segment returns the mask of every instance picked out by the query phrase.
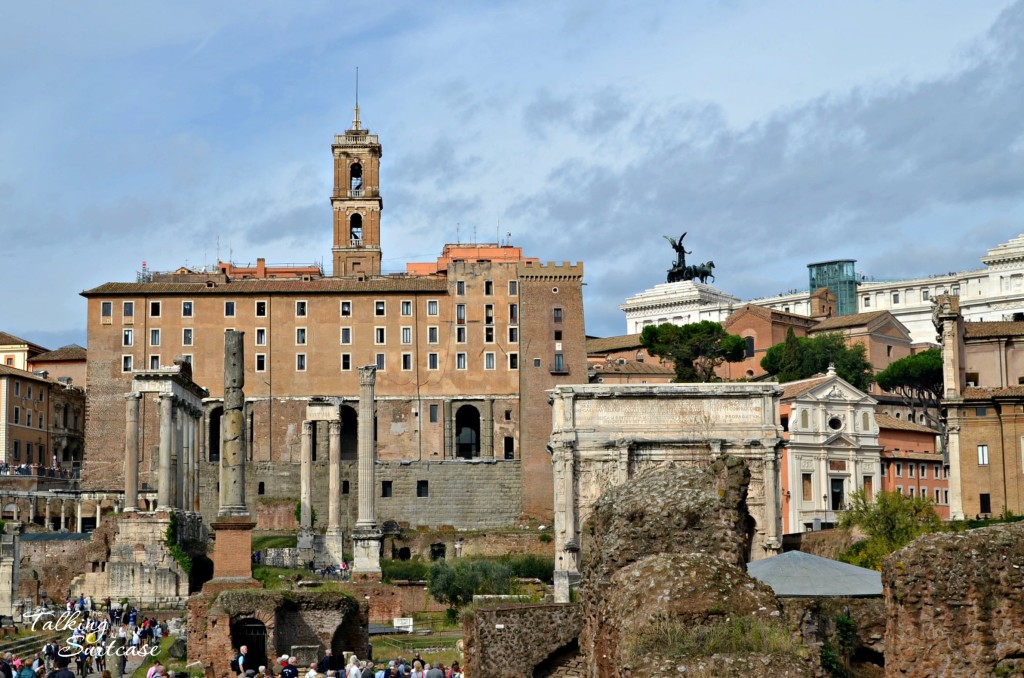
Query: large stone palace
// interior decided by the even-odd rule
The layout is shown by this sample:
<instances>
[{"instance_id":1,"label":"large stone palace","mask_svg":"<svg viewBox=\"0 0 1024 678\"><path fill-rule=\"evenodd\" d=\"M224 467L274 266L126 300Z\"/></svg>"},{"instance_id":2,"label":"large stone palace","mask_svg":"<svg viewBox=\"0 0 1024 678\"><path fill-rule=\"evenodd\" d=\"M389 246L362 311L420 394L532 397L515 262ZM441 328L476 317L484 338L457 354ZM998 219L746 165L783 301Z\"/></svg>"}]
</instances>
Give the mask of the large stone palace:
<instances>
[{"instance_id":1,"label":"large stone palace","mask_svg":"<svg viewBox=\"0 0 1024 678\"><path fill-rule=\"evenodd\" d=\"M327 460L332 436L341 435L343 528L350 533L357 517L356 463L358 427L373 425L378 453L375 494L380 519L415 526L482 528L509 525L524 515L546 520L552 515L552 471L548 443L551 417L546 391L556 385L586 381L581 263L545 263L523 255L521 248L499 244L448 244L435 262L408 264L405 273L382 275L380 163L383 149L377 136L361 126L358 109L351 129L333 138L333 273L325 276L318 267L238 267L224 262L214 271L188 270L143 275L135 282L107 282L82 293L88 299L89 395L83 487L92 490L125 488L126 412L137 418L138 491L142 497L157 488L161 406L157 398L131 396L133 379L142 373L163 371L174 363L190 363L192 381L209 392L199 405L163 406L182 414L175 454L194 457L198 488L189 501L209 523L217 508L218 464L222 447L224 332L229 329L245 332L246 497L260 528L291 514L299 497L300 461L303 430L311 430L313 453L313 509L322 524L327 515ZM376 365L376 420L360 420L358 367ZM308 411L331 413L311 420ZM331 431L340 420L340 434Z\"/></svg>"}]
</instances>

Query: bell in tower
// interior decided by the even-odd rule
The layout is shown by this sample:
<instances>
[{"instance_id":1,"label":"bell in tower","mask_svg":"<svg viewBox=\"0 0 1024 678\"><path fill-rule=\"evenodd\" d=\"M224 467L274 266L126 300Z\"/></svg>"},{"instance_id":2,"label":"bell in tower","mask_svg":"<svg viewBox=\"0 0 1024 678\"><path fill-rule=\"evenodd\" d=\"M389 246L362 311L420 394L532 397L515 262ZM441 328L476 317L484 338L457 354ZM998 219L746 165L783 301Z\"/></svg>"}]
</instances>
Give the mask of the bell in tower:
<instances>
[{"instance_id":1,"label":"bell in tower","mask_svg":"<svg viewBox=\"0 0 1024 678\"><path fill-rule=\"evenodd\" d=\"M334 189L331 199L334 217L333 260L333 277L359 277L378 276L381 272L380 221L382 202L379 191L379 165L382 152L378 137L370 134L361 125L359 107L357 103L352 127L342 135L335 135L332 149L335 170Z\"/></svg>"}]
</instances>

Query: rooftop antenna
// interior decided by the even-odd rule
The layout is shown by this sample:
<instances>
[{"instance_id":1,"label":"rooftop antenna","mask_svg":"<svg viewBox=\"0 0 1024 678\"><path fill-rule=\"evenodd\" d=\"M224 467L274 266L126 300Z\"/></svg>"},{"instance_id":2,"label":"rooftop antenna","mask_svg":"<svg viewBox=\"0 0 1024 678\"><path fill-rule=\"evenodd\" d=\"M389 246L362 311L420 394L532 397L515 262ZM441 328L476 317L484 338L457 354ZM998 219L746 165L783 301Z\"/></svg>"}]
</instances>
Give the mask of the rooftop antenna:
<instances>
[{"instance_id":1,"label":"rooftop antenna","mask_svg":"<svg viewBox=\"0 0 1024 678\"><path fill-rule=\"evenodd\" d=\"M356 69L355 92L355 105L353 127L354 130L361 130L360 109L358 97L359 81L359 68L357 65Z\"/></svg>"},{"instance_id":2,"label":"rooftop antenna","mask_svg":"<svg viewBox=\"0 0 1024 678\"><path fill-rule=\"evenodd\" d=\"M461 223L457 222L457 233L456 242L457 244L461 244L461 231L460 224Z\"/></svg>"},{"instance_id":3,"label":"rooftop antenna","mask_svg":"<svg viewBox=\"0 0 1024 678\"><path fill-rule=\"evenodd\" d=\"M473 243L476 244L478 243L477 232L477 227L474 223L473 230Z\"/></svg>"}]
</instances>

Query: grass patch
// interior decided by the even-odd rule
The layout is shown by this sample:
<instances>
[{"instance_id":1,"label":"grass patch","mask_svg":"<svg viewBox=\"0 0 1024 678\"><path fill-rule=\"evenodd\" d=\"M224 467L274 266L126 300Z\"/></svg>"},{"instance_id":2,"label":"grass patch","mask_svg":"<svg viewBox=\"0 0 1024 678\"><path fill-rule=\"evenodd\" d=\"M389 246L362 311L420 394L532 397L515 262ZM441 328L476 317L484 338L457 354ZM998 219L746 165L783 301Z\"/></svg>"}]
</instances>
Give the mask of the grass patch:
<instances>
[{"instance_id":1,"label":"grass patch","mask_svg":"<svg viewBox=\"0 0 1024 678\"><path fill-rule=\"evenodd\" d=\"M159 651L154 657L148 656L142 664L131 674L131 678L145 678L149 668L153 665L156 659L159 659L161 663L170 670L174 670L177 675L185 675L185 661L171 658L168 652L176 639L173 637L165 637L161 639L159 646ZM111 657L109 661L113 661L115 658Z\"/></svg>"},{"instance_id":2,"label":"grass patch","mask_svg":"<svg viewBox=\"0 0 1024 678\"><path fill-rule=\"evenodd\" d=\"M660 618L642 631L633 635L628 641L629 651L634 658L641 658L654 654L666 657L754 654L797 655L798 647L789 630L782 621L746 616L736 617L695 626L676 619Z\"/></svg>"},{"instance_id":3,"label":"grass patch","mask_svg":"<svg viewBox=\"0 0 1024 678\"><path fill-rule=\"evenodd\" d=\"M253 567L253 578L260 582L266 590L293 590L338 591L342 590L341 582L336 579L321 577L306 569L298 568L286 568L261 565ZM295 586L296 582L301 581L318 581L320 586L307 588Z\"/></svg>"},{"instance_id":4,"label":"grass patch","mask_svg":"<svg viewBox=\"0 0 1024 678\"><path fill-rule=\"evenodd\" d=\"M297 545L297 535L293 534L266 534L252 537L252 551L263 551L269 548L295 548Z\"/></svg>"}]
</instances>

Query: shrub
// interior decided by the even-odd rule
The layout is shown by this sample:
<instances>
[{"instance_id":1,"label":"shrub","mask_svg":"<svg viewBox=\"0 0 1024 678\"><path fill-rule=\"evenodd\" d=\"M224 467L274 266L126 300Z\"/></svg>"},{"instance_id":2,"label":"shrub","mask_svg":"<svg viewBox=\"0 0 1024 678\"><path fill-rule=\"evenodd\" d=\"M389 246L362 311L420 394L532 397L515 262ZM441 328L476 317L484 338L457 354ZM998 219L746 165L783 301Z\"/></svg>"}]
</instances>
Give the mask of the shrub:
<instances>
[{"instance_id":1,"label":"shrub","mask_svg":"<svg viewBox=\"0 0 1024 678\"><path fill-rule=\"evenodd\" d=\"M381 561L382 577L383 581L387 583L399 580L420 581L427 580L430 572L430 565L417 557L410 560L396 560L386 559Z\"/></svg>"},{"instance_id":2,"label":"shrub","mask_svg":"<svg viewBox=\"0 0 1024 678\"><path fill-rule=\"evenodd\" d=\"M434 599L449 606L447 612L449 619L456 619L459 609L471 603L474 595L506 595L512 592L513 569L503 562L478 559L458 559L453 566L443 559L432 564L429 574L428 591Z\"/></svg>"}]
</instances>

